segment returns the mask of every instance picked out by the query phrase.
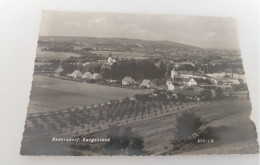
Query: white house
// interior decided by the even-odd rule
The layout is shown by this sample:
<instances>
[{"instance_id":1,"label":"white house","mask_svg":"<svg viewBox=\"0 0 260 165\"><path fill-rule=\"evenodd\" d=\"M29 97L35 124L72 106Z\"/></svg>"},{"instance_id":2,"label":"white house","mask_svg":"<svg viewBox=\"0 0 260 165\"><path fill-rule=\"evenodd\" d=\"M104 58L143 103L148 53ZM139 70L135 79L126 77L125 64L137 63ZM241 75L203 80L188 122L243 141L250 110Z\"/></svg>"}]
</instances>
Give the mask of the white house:
<instances>
[{"instance_id":1,"label":"white house","mask_svg":"<svg viewBox=\"0 0 260 165\"><path fill-rule=\"evenodd\" d=\"M173 90L180 89L180 85L176 83L170 83L168 86L168 90Z\"/></svg>"},{"instance_id":2,"label":"white house","mask_svg":"<svg viewBox=\"0 0 260 165\"><path fill-rule=\"evenodd\" d=\"M131 85L136 83L136 81L130 77L126 77L128 76L124 77L124 79L122 79L122 85Z\"/></svg>"},{"instance_id":3,"label":"white house","mask_svg":"<svg viewBox=\"0 0 260 165\"><path fill-rule=\"evenodd\" d=\"M191 78L189 82L188 81L188 86L194 86L209 85L213 85L213 84L210 80L201 78Z\"/></svg>"},{"instance_id":4,"label":"white house","mask_svg":"<svg viewBox=\"0 0 260 165\"><path fill-rule=\"evenodd\" d=\"M78 70L75 70L73 73L69 74L67 74L67 76L75 78L81 78L82 77L82 73Z\"/></svg>"},{"instance_id":5,"label":"white house","mask_svg":"<svg viewBox=\"0 0 260 165\"><path fill-rule=\"evenodd\" d=\"M103 78L102 77L99 73L94 73L91 77L91 79L95 80L99 80Z\"/></svg>"},{"instance_id":6,"label":"white house","mask_svg":"<svg viewBox=\"0 0 260 165\"><path fill-rule=\"evenodd\" d=\"M198 85L197 81L193 78L189 80L191 81L188 82L188 86L197 86Z\"/></svg>"},{"instance_id":7,"label":"white house","mask_svg":"<svg viewBox=\"0 0 260 165\"><path fill-rule=\"evenodd\" d=\"M154 87L154 84L150 81L152 80L144 79L140 85L140 87L143 87L150 88Z\"/></svg>"},{"instance_id":8,"label":"white house","mask_svg":"<svg viewBox=\"0 0 260 165\"><path fill-rule=\"evenodd\" d=\"M82 76L83 79L91 79L92 75L90 72L85 72Z\"/></svg>"},{"instance_id":9,"label":"white house","mask_svg":"<svg viewBox=\"0 0 260 165\"><path fill-rule=\"evenodd\" d=\"M171 77L172 79L177 78L189 78L194 77L194 71L190 71L180 70L175 70L175 68L171 70Z\"/></svg>"}]
</instances>

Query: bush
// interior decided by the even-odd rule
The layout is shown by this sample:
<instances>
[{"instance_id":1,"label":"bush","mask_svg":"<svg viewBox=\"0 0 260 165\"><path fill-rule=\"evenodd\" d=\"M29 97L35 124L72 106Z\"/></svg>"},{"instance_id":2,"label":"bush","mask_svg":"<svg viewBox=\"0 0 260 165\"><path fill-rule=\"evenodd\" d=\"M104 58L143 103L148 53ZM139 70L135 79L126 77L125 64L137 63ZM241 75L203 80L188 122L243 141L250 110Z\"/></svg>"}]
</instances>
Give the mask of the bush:
<instances>
[{"instance_id":1,"label":"bush","mask_svg":"<svg viewBox=\"0 0 260 165\"><path fill-rule=\"evenodd\" d=\"M123 150L126 154L133 155L141 155L143 151L142 151L144 147L142 138L137 135L135 135L132 131L131 127L125 127L121 134L120 132L120 128L117 126L111 126L109 129L107 137L110 138L110 142L107 143L105 147L106 151L110 154L118 154L119 152L121 155Z\"/></svg>"},{"instance_id":2,"label":"bush","mask_svg":"<svg viewBox=\"0 0 260 165\"><path fill-rule=\"evenodd\" d=\"M175 127L177 131L176 134L177 139L185 139L192 135L193 133L197 132L200 127L203 123L200 117L197 117L193 114L184 113L183 115L177 118L177 123Z\"/></svg>"}]
</instances>

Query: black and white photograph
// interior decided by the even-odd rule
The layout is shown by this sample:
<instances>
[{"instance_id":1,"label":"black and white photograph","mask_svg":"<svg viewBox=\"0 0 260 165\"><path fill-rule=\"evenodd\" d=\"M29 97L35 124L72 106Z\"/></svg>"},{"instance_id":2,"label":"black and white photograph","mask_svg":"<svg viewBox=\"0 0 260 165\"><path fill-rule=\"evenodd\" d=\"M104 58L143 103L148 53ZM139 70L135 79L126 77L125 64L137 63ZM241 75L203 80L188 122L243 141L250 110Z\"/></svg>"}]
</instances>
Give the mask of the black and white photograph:
<instances>
[{"instance_id":1,"label":"black and white photograph","mask_svg":"<svg viewBox=\"0 0 260 165\"><path fill-rule=\"evenodd\" d=\"M114 155L134 156L139 155L147 156L154 155L204 155L227 154L255 154L259 152L256 127L250 117L252 110L246 76L243 65L239 43L236 19L231 17L196 16L162 14L119 13L105 12L76 12L54 11L42 11L33 75L33 78L20 152L21 155L109 156Z\"/></svg>"}]
</instances>

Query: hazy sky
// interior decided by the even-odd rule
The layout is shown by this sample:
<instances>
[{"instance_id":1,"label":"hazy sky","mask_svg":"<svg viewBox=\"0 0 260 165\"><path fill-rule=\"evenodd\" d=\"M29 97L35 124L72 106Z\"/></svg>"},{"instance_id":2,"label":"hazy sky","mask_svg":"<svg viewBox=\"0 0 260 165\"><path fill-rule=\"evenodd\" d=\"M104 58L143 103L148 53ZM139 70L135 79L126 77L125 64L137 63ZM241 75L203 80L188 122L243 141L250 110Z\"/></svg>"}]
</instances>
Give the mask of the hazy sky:
<instances>
[{"instance_id":1,"label":"hazy sky","mask_svg":"<svg viewBox=\"0 0 260 165\"><path fill-rule=\"evenodd\" d=\"M231 18L215 17L182 16L163 15L141 14L129 14L107 13L95 13L73 12L64 12L44 11L42 14L42 19L40 29L40 36L78 36L101 37L109 37L132 38L151 40L167 40L180 43L192 45L204 48L215 48L235 49L239 48L235 20Z\"/></svg>"}]
</instances>

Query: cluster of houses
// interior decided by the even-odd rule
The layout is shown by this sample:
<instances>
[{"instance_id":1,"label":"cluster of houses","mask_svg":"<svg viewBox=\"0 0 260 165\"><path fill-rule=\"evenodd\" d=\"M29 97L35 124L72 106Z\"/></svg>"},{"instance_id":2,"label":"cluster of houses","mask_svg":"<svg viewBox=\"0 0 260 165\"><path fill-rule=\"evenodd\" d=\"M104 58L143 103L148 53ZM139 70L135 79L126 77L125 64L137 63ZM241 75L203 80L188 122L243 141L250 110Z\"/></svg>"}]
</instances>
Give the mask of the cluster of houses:
<instances>
[{"instance_id":1,"label":"cluster of houses","mask_svg":"<svg viewBox=\"0 0 260 165\"><path fill-rule=\"evenodd\" d=\"M206 77L202 74L198 72L181 70L176 70L174 67L171 72L171 78L167 80L166 84L168 89L168 90L172 90L181 89L187 86L194 86L205 87L209 87L214 86L214 84L210 79Z\"/></svg>"},{"instance_id":2,"label":"cluster of houses","mask_svg":"<svg viewBox=\"0 0 260 165\"><path fill-rule=\"evenodd\" d=\"M174 69L171 72L171 77L170 79L166 81L166 86L168 90L173 90L171 91L178 89L183 89L184 87L191 86L198 86L203 87L207 86L208 87L216 85L208 78L202 76L202 74L194 72L195 71L178 71ZM122 81L122 85L127 86L133 85L134 86L138 85L137 80L136 82L133 78L126 76ZM156 88L156 87L152 82L151 80L145 79L141 82L141 83L139 87L142 88Z\"/></svg>"},{"instance_id":3,"label":"cluster of houses","mask_svg":"<svg viewBox=\"0 0 260 165\"><path fill-rule=\"evenodd\" d=\"M138 86L138 82L133 79L133 78L127 76L123 79L122 80L122 85L127 86L136 86L136 87ZM145 79L144 79L139 86L141 88L155 88L155 86L152 82L151 80Z\"/></svg>"},{"instance_id":4,"label":"cluster of houses","mask_svg":"<svg viewBox=\"0 0 260 165\"><path fill-rule=\"evenodd\" d=\"M199 87L203 89L215 89L215 87L220 87L225 89L233 86L231 85L237 85L242 82L246 82L244 75L238 75L231 73L221 73L205 74L201 72L197 71L189 70L180 70L175 68L171 70L171 76L166 82L166 84L162 87L171 91L174 91L188 87ZM63 68L60 66L54 73L55 77L65 76L73 78L79 78L89 80L101 80L102 76L98 73L94 73L86 72L83 74L78 70L73 71L71 74L66 74ZM130 86L142 88L161 88L161 86L156 87L151 80L145 79L140 83L139 83L131 77L127 76L122 79L122 86ZM106 64L111 65L116 61L113 57L109 57ZM116 80L106 80L107 83L120 83Z\"/></svg>"},{"instance_id":5,"label":"cluster of houses","mask_svg":"<svg viewBox=\"0 0 260 165\"><path fill-rule=\"evenodd\" d=\"M246 83L246 80L245 75L244 75L229 73L221 72L223 73L219 73L207 74L205 75L209 76L214 83L219 86L227 87L231 87L233 85L237 85L241 83Z\"/></svg>"},{"instance_id":6,"label":"cluster of houses","mask_svg":"<svg viewBox=\"0 0 260 165\"><path fill-rule=\"evenodd\" d=\"M54 71L54 75L52 76L57 77L65 76L73 78L80 78L90 80L101 80L102 78L102 76L98 73L93 73L93 74L89 72L85 72L84 74L82 73L78 70L73 71L71 74L66 74L66 71L60 66L62 65L60 65L57 70ZM114 63L116 62L116 59L112 57L108 57L107 61L99 61L99 63L102 63L102 67L109 67ZM90 62L85 62L87 63L83 63L82 66L84 66L84 67L90 64Z\"/></svg>"},{"instance_id":7,"label":"cluster of houses","mask_svg":"<svg viewBox=\"0 0 260 165\"><path fill-rule=\"evenodd\" d=\"M78 70L73 71L71 74L66 74L66 73L62 67L60 66L54 73L54 77L66 76L68 77L75 78L79 78L91 80L98 80L102 79L102 77L99 73L95 73L91 74L90 72L86 72L83 74Z\"/></svg>"},{"instance_id":8,"label":"cluster of houses","mask_svg":"<svg viewBox=\"0 0 260 165\"><path fill-rule=\"evenodd\" d=\"M173 69L171 72L171 77L166 83L168 90L172 90L181 89L188 86L189 87L200 87L210 89L212 89L216 87L220 87L224 89L227 89L233 86L233 85L237 85L241 83L246 82L245 79L244 75L240 75L231 73L223 73L205 74L198 72L190 71L186 71Z\"/></svg>"}]
</instances>

